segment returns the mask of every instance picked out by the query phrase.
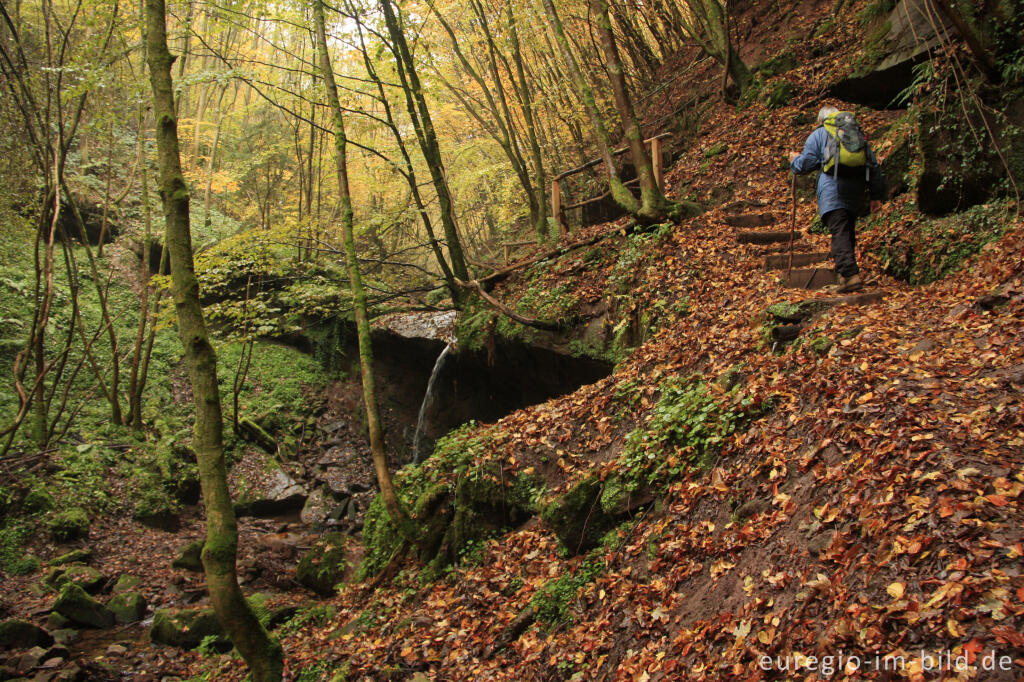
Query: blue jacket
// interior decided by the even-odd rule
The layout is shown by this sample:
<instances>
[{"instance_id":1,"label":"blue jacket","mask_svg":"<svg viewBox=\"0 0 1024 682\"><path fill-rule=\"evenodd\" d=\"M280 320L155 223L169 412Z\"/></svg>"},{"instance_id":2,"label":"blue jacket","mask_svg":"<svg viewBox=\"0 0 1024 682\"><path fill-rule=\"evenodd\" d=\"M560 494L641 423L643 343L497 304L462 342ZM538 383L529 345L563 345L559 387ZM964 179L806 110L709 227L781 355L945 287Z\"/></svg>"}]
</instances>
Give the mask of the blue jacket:
<instances>
[{"instance_id":1,"label":"blue jacket","mask_svg":"<svg viewBox=\"0 0 1024 682\"><path fill-rule=\"evenodd\" d=\"M820 173L817 182L817 200L819 214L823 215L833 210L843 208L858 214L863 210L864 204L865 185L867 185L872 200L880 200L884 198L885 186L883 176L875 155L869 146L867 162L867 179L860 177L836 177L825 172ZM821 169L824 163L829 135L824 127L818 126L807 139L802 152L791 164L792 171L797 174L805 174Z\"/></svg>"}]
</instances>

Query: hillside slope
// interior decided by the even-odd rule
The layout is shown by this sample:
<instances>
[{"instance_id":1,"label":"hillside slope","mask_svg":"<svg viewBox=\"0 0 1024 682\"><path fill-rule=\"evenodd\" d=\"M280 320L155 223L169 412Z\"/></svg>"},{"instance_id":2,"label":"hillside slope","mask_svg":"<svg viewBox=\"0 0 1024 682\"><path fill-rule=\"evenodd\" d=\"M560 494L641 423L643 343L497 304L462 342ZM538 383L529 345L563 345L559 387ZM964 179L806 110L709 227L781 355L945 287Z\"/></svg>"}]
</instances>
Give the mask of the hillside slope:
<instances>
[{"instance_id":1,"label":"hillside slope","mask_svg":"<svg viewBox=\"0 0 1024 682\"><path fill-rule=\"evenodd\" d=\"M1000 236L948 277L916 288L886 275L880 245L921 220L910 193L899 196L863 226L861 261L875 297L813 309L793 344L772 341L770 309L785 321L799 301L832 299L827 293L782 287L778 272L762 269L764 247L736 242L736 215L753 215L767 229L788 230L790 178L781 159L802 144L816 108L825 102L856 110L867 130L887 129L874 143L883 159L896 144L900 112L877 112L818 96L821 68L843 60L834 54L804 63L784 77L796 91L791 106L716 109L693 147L667 176L673 193L713 200L726 184L731 205L650 233L617 237L540 264L501 283L495 295L584 321L607 319L602 337L582 351L616 354L615 374L575 393L451 436L430 461L396 477L410 504L436 484L458 496L470 480L498 489L495 505L521 508L512 531L452 548L458 564L439 573L412 560L386 585L348 585L332 603L335 614L285 640L294 673L330 679L814 679L818 676L931 679L940 671L966 679L1009 680L1024 676L1024 537L1024 428L1020 396L1024 381L1024 272L1020 266L1024 223L995 204ZM804 229L813 219L813 198L801 187L797 226ZM827 237L803 234L801 252L827 251ZM582 527L562 522L581 509ZM514 487L529 486L526 504Z\"/></svg>"}]
</instances>

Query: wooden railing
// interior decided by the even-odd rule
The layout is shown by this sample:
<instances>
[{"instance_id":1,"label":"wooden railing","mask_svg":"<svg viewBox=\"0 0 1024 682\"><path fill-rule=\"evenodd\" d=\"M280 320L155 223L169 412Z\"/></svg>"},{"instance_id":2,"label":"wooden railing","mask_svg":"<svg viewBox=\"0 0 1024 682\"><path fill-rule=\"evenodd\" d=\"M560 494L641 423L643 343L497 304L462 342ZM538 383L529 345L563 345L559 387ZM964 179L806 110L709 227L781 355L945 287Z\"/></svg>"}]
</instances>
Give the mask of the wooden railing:
<instances>
[{"instance_id":1,"label":"wooden railing","mask_svg":"<svg viewBox=\"0 0 1024 682\"><path fill-rule=\"evenodd\" d=\"M580 166L554 176L551 183L551 213L559 229L561 235L566 234L566 226L563 217L564 211L575 209L603 200L608 196L609 192L593 198L588 199L566 206L562 207L562 188L561 181L568 177L582 172L601 164L603 160L599 158L590 161ZM644 140L649 147L655 180L660 189L664 189L662 162L662 140L673 136L669 131ZM618 156L628 151L628 146L612 151L613 156ZM636 178L625 183L627 186L638 183L640 179Z\"/></svg>"}]
</instances>

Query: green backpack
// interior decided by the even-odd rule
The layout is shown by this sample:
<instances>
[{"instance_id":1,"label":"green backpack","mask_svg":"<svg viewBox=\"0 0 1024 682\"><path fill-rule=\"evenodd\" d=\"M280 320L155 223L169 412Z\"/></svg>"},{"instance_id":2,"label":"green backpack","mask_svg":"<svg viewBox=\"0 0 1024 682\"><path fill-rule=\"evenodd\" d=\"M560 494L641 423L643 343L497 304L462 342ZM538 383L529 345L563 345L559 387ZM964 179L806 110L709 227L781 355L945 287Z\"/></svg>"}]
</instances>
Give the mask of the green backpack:
<instances>
[{"instance_id":1,"label":"green backpack","mask_svg":"<svg viewBox=\"0 0 1024 682\"><path fill-rule=\"evenodd\" d=\"M850 177L863 173L866 180L868 176L867 159L868 142L853 114L848 112L837 112L828 116L822 124L829 136L823 167L824 172L833 174L837 178L841 176Z\"/></svg>"}]
</instances>

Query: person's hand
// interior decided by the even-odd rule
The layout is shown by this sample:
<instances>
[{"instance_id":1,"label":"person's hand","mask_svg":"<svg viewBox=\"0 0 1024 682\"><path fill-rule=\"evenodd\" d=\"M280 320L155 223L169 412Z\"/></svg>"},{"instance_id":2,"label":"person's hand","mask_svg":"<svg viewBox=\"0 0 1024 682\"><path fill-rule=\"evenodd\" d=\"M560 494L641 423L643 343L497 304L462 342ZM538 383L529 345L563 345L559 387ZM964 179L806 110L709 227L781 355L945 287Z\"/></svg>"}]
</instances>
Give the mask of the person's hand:
<instances>
[{"instance_id":1,"label":"person's hand","mask_svg":"<svg viewBox=\"0 0 1024 682\"><path fill-rule=\"evenodd\" d=\"M870 203L870 213L874 214L881 210L882 204L881 200L872 200Z\"/></svg>"},{"instance_id":2,"label":"person's hand","mask_svg":"<svg viewBox=\"0 0 1024 682\"><path fill-rule=\"evenodd\" d=\"M801 155L800 154L795 152L790 152L788 156L788 159L791 164L796 158L797 158Z\"/></svg>"}]
</instances>

